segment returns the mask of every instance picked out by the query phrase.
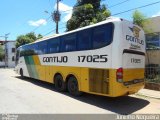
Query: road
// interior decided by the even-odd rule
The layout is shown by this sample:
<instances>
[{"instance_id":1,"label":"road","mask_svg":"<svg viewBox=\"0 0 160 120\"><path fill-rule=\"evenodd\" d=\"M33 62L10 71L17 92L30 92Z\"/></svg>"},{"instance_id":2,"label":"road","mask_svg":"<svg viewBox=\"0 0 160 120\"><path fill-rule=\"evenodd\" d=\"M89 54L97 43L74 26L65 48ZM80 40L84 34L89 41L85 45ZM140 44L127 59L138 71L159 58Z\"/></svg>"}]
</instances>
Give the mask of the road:
<instances>
[{"instance_id":1,"label":"road","mask_svg":"<svg viewBox=\"0 0 160 120\"><path fill-rule=\"evenodd\" d=\"M55 90L53 85L36 80L30 79L28 78L22 79L12 70L14 69L0 69L0 113L10 113L19 114L17 113L26 114L42 114L40 113L47 114L57 114L66 113L77 114L75 113L81 114L85 113L90 114L88 113L95 114L107 114L111 113L122 114L145 113L155 113L159 114L160 112L160 100L151 98L146 98L142 96L137 96L135 95L116 98L112 98L86 94L80 97L76 97L70 96L67 92L65 93L59 93Z\"/></svg>"}]
</instances>

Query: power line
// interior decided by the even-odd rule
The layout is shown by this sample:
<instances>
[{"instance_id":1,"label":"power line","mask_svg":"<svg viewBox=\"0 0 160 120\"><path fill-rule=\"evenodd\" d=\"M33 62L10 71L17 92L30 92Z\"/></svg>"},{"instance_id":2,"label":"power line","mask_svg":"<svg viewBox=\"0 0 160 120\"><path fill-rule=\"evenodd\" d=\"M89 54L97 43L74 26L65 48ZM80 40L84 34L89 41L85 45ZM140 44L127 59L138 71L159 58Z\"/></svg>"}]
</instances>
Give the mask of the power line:
<instances>
[{"instance_id":1,"label":"power line","mask_svg":"<svg viewBox=\"0 0 160 120\"><path fill-rule=\"evenodd\" d=\"M154 5L160 3L160 1L156 1L158 2L155 2L148 4L138 7L134 8L124 11L117 13L116 13L111 16L113 16L125 13L131 11L138 9L143 8ZM44 35L45 36L49 34L54 31L56 30L53 30ZM63 28L58 28L61 29L66 27L61 27ZM63 24L64 24L64 23L63 22ZM62 25L62 24L61 23L61 25Z\"/></svg>"},{"instance_id":2,"label":"power line","mask_svg":"<svg viewBox=\"0 0 160 120\"><path fill-rule=\"evenodd\" d=\"M36 30L42 26L42 24L32 30L31 32L35 32ZM45 20L47 21L52 17L50 16Z\"/></svg>"},{"instance_id":3,"label":"power line","mask_svg":"<svg viewBox=\"0 0 160 120\"><path fill-rule=\"evenodd\" d=\"M49 4L51 8L54 7L50 4L52 4L51 0L49 0ZM56 2L56 0L53 1L54 5L53 3L54 6Z\"/></svg>"},{"instance_id":4,"label":"power line","mask_svg":"<svg viewBox=\"0 0 160 120\"><path fill-rule=\"evenodd\" d=\"M55 29L53 30L52 30L49 32L43 35L44 36L46 36L51 33L57 30Z\"/></svg>"},{"instance_id":5,"label":"power line","mask_svg":"<svg viewBox=\"0 0 160 120\"><path fill-rule=\"evenodd\" d=\"M113 14L112 16L113 16L121 14L132 11L138 9L143 8L154 5L160 3L160 1L156 1L158 2L155 2L141 6L134 8L124 11L117 13Z\"/></svg>"},{"instance_id":6,"label":"power line","mask_svg":"<svg viewBox=\"0 0 160 120\"><path fill-rule=\"evenodd\" d=\"M51 33L57 30L55 29L52 30L42 36L46 36ZM62 28L58 28L60 29L67 28L65 27L60 27Z\"/></svg>"},{"instance_id":7,"label":"power line","mask_svg":"<svg viewBox=\"0 0 160 120\"><path fill-rule=\"evenodd\" d=\"M107 8L110 8L116 6L117 6L124 3L129 1L130 0L127 0L123 1L114 5L113 5ZM62 12L65 12L73 10L78 8L79 7L83 6L82 4L81 6L75 7L72 9L64 11L60 11ZM38 26L38 27L33 30L33 31L37 30L40 26ZM100 2L97 2L92 5L94 5ZM61 23L63 24L59 24L62 25L67 23ZM52 32L54 31L56 30L52 30ZM54 5L56 2L56 0L55 1ZM49 33L50 35L51 30ZM105 0L101 0L103 1ZM50 3L50 0L49 1ZM51 16L50 15L50 17L51 17Z\"/></svg>"},{"instance_id":8,"label":"power line","mask_svg":"<svg viewBox=\"0 0 160 120\"><path fill-rule=\"evenodd\" d=\"M143 8L154 5L160 3L160 1L156 1L158 2L155 2L141 6L134 8L124 11L117 13L116 13L111 16L114 16L128 12L138 9ZM49 34L54 31L56 30L53 30L48 33L43 36L45 36ZM58 29L61 29L66 28L64 27L60 28ZM65 24L64 22L63 24ZM62 25L61 23L60 25Z\"/></svg>"},{"instance_id":9,"label":"power line","mask_svg":"<svg viewBox=\"0 0 160 120\"><path fill-rule=\"evenodd\" d=\"M43 35L44 36L45 36L57 30L55 29L52 30ZM64 22L66 23L59 24L59 26L64 25L68 22ZM58 29L62 29L67 27L61 27ZM55 27L55 26L54 25L54 27Z\"/></svg>"},{"instance_id":10,"label":"power line","mask_svg":"<svg viewBox=\"0 0 160 120\"><path fill-rule=\"evenodd\" d=\"M64 11L60 11L63 12L64 12L64 13L69 11L74 10L80 7L84 6L85 5L81 5L76 7L75 7L71 9ZM96 5L97 3L101 3L100 2L96 2L91 5ZM103 0L101 1L106 1L104 0ZM88 4L89 4L89 3L88 2Z\"/></svg>"},{"instance_id":11,"label":"power line","mask_svg":"<svg viewBox=\"0 0 160 120\"><path fill-rule=\"evenodd\" d=\"M110 8L120 5L129 1L131 0L126 0L121 2L120 2L116 4L110 6L107 8Z\"/></svg>"}]
</instances>

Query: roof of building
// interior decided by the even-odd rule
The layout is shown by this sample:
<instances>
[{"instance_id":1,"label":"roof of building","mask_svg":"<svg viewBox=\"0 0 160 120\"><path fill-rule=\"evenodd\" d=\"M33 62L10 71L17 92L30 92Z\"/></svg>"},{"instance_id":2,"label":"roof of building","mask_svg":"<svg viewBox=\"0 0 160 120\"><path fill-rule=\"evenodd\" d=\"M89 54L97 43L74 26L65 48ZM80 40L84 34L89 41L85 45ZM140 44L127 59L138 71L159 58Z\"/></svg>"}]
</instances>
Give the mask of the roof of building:
<instances>
[{"instance_id":1,"label":"roof of building","mask_svg":"<svg viewBox=\"0 0 160 120\"><path fill-rule=\"evenodd\" d=\"M7 42L17 42L14 40L7 40ZM5 42L5 40L0 40L0 42Z\"/></svg>"},{"instance_id":2,"label":"roof of building","mask_svg":"<svg viewBox=\"0 0 160 120\"><path fill-rule=\"evenodd\" d=\"M17 42L13 40L6 40L8 41L2 40L0 40L0 44L4 44L6 42Z\"/></svg>"}]
</instances>

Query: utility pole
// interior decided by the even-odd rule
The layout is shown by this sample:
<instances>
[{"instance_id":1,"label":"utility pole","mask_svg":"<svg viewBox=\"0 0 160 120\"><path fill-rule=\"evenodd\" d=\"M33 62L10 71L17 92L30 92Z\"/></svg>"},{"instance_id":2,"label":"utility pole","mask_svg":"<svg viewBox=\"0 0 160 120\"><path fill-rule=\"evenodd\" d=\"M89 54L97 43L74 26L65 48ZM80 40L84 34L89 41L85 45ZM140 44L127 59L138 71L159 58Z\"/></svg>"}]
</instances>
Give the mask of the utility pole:
<instances>
[{"instance_id":1,"label":"utility pole","mask_svg":"<svg viewBox=\"0 0 160 120\"><path fill-rule=\"evenodd\" d=\"M56 34L60 33L58 31L58 30L60 18L59 5L59 1L60 1L62 0L57 0L57 10L53 12L55 13L52 13L52 18L55 23L56 23Z\"/></svg>"},{"instance_id":2,"label":"utility pole","mask_svg":"<svg viewBox=\"0 0 160 120\"><path fill-rule=\"evenodd\" d=\"M9 66L8 65L8 57L7 46L7 42L8 36L10 33L6 34L5 35L5 67Z\"/></svg>"}]
</instances>

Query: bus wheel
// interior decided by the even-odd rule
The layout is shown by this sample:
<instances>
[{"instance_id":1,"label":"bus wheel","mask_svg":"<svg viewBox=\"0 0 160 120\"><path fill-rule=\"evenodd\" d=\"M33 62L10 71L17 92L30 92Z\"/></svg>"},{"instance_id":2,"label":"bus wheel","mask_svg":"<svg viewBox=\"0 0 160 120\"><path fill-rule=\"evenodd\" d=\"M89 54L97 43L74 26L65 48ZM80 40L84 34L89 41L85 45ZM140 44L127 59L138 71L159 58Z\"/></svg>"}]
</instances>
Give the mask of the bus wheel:
<instances>
[{"instance_id":1,"label":"bus wheel","mask_svg":"<svg viewBox=\"0 0 160 120\"><path fill-rule=\"evenodd\" d=\"M76 78L73 76L69 78L68 83L68 90L70 94L74 96L78 96L82 95L82 92L79 91L78 83Z\"/></svg>"},{"instance_id":2,"label":"bus wheel","mask_svg":"<svg viewBox=\"0 0 160 120\"><path fill-rule=\"evenodd\" d=\"M54 82L56 90L60 92L66 91L66 84L63 80L62 76L60 75L56 75L54 78Z\"/></svg>"},{"instance_id":3,"label":"bus wheel","mask_svg":"<svg viewBox=\"0 0 160 120\"><path fill-rule=\"evenodd\" d=\"M22 68L21 70L20 68L20 75L22 79L24 77L23 72Z\"/></svg>"}]
</instances>

